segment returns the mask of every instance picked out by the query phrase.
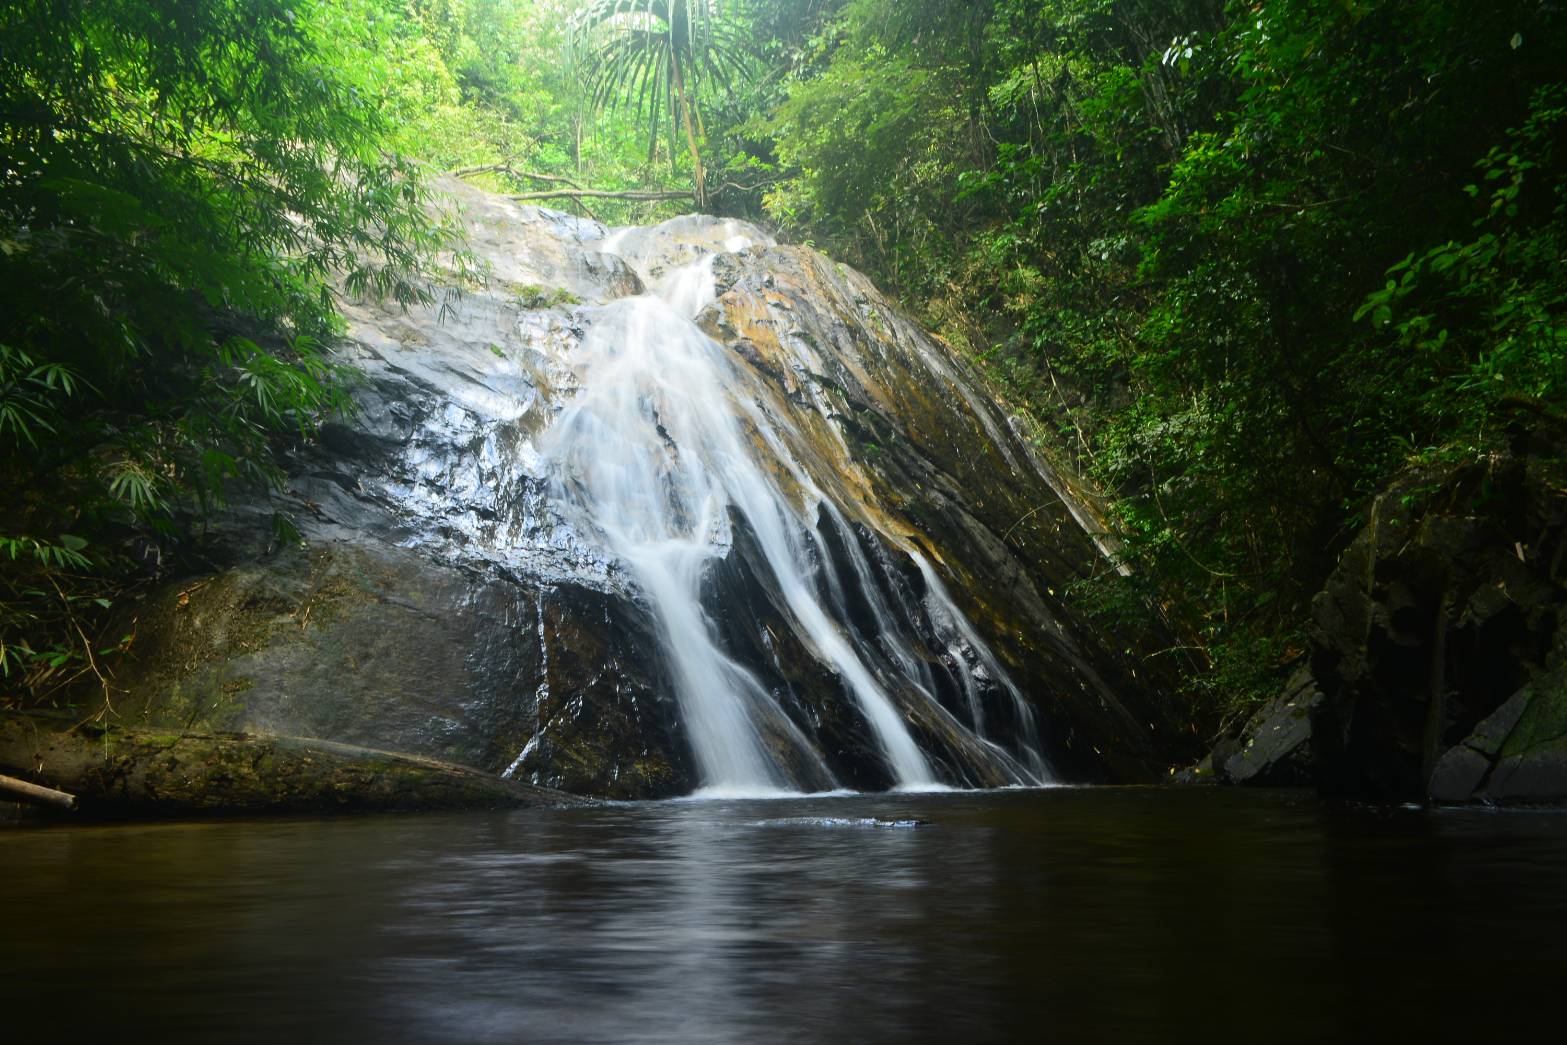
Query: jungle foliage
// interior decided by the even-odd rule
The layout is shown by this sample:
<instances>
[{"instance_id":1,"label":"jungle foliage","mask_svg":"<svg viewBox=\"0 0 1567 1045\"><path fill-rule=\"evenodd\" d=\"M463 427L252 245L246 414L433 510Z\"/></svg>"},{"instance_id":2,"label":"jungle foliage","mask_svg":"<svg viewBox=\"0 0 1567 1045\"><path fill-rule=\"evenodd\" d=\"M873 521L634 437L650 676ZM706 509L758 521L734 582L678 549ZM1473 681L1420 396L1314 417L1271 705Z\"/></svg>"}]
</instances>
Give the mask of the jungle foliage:
<instances>
[{"instance_id":1,"label":"jungle foliage","mask_svg":"<svg viewBox=\"0 0 1567 1045\"><path fill-rule=\"evenodd\" d=\"M644 198L558 200L610 222L652 221L694 204L769 222L866 270L997 376L1017 407L1046 423L1047 451L1097 484L1134 572L1087 580L1075 597L1107 615L1161 611L1180 634L1174 651L1194 692L1235 710L1272 687L1297 651L1308 603L1377 491L1409 464L1484 460L1512 428L1561 409L1566 353L1561 259L1566 245L1564 13L1545 0L119 0L0 0L0 693L39 695L98 664L124 637L94 630L122 586L152 575L188 526L232 484L275 482L274 450L348 403L327 351L340 292L421 301L431 257L450 242L429 209L429 174L454 170L500 192L621 190Z\"/></svg>"},{"instance_id":2,"label":"jungle foliage","mask_svg":"<svg viewBox=\"0 0 1567 1045\"><path fill-rule=\"evenodd\" d=\"M133 628L108 629L115 603L184 556L191 533L236 484L267 488L281 481L275 452L350 406L347 375L329 352L339 295L380 295L411 306L431 303L431 266L463 265L459 244L432 199L431 175L460 168L503 192L589 184L601 189L667 189L700 168L701 131L644 123L606 84L628 4L570 0L0 0L0 702L47 700L84 675L101 679L108 695L113 657L134 640ZM663 70L664 111L697 120L718 73L735 69L733 28L713 1L681 3L679 16L699 16L674 47L681 71ZM659 216L673 204L595 203L601 216L630 221ZM292 527L279 515L278 539L288 539Z\"/></svg>"},{"instance_id":3,"label":"jungle foliage","mask_svg":"<svg viewBox=\"0 0 1567 1045\"><path fill-rule=\"evenodd\" d=\"M1512 428L1562 408L1567 356L1562 255L1567 243L1563 54L1567 14L1540 0L1079 0L940 2L929 0L851 0L822 24L770 127L783 179L766 201L778 221L871 271L1002 377L1019 404L1055 426L1054 451L1099 483L1136 571L1132 582L1109 576L1078 593L1113 615L1159 600L1181 632L1190 684L1236 712L1273 686L1296 653L1308 602L1388 478L1411 463L1485 459Z\"/></svg>"},{"instance_id":4,"label":"jungle foliage","mask_svg":"<svg viewBox=\"0 0 1567 1045\"><path fill-rule=\"evenodd\" d=\"M0 673L7 689L43 693L98 664L119 642L96 634L91 622L140 560L157 559L159 539L177 533L180 512L219 503L230 483L275 481L274 440L304 436L346 402L337 369L322 348L335 326L331 285L411 303L428 299L421 272L441 237L412 162L386 149L387 121L336 15L307 0L12 0L0 7L0 326Z\"/></svg>"}]
</instances>

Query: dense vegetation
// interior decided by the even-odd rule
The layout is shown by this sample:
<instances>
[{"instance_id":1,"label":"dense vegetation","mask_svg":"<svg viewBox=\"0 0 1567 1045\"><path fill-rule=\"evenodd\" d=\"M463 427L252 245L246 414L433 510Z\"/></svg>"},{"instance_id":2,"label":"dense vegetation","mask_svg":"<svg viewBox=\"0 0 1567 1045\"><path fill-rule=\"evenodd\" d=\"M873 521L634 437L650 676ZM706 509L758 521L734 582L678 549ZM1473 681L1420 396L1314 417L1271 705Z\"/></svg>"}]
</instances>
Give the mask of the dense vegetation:
<instances>
[{"instance_id":1,"label":"dense vegetation","mask_svg":"<svg viewBox=\"0 0 1567 1045\"><path fill-rule=\"evenodd\" d=\"M1511 426L1560 410L1567 355L1562 258L1566 244L1564 13L1540 0L536 0L7 0L1 5L0 228L5 306L0 325L0 553L0 668L38 692L112 645L77 624L177 536L182 513L238 479L268 480L271 442L302 435L343 397L320 340L331 334L334 285L413 298L440 233L425 214L422 172L456 170L518 195L550 192L609 221L644 220L695 204L762 219L865 268L1000 378L1017 405L1042 422L1047 449L1100 486L1135 573L1083 587L1082 604L1116 615L1156 606L1174 623L1189 684L1230 701L1265 693L1297 650L1306 606L1378 490L1409 464L1484 459Z\"/></svg>"},{"instance_id":2,"label":"dense vegetation","mask_svg":"<svg viewBox=\"0 0 1567 1045\"><path fill-rule=\"evenodd\" d=\"M9 685L41 692L99 665L116 643L88 624L141 561L157 560L157 537L173 537L181 509L220 502L227 483L273 479L271 442L289 433L308 434L323 414L343 408L345 397L323 344L335 325L328 282L409 302L426 298L419 272L439 237L411 162L383 151L387 118L366 98L353 44L340 19L302 0L235 0L195 4L172 0L32 0L0 6L0 429L0 667Z\"/></svg>"},{"instance_id":3,"label":"dense vegetation","mask_svg":"<svg viewBox=\"0 0 1567 1045\"><path fill-rule=\"evenodd\" d=\"M309 437L325 417L348 408L344 375L325 349L337 328L337 295L383 295L411 305L430 301L430 265L455 242L431 200L430 173L455 168L482 168L496 188L568 184L635 188L688 172L696 153L665 135L655 110L651 139L637 113L600 94L604 118L590 122L594 87L576 54L603 65L607 42L627 18L614 4L483 0L7 0L0 4L0 484L0 701L47 699L82 676L97 676L108 694L113 657L135 638L106 631L115 600L177 562L191 528L235 483L276 484L279 443ZM702 93L689 75L670 95L693 116ZM614 217L637 218L645 205L616 201ZM685 46L709 46L694 32Z\"/></svg>"},{"instance_id":4,"label":"dense vegetation","mask_svg":"<svg viewBox=\"0 0 1567 1045\"><path fill-rule=\"evenodd\" d=\"M1020 398L1057 427L1056 447L1103 486L1148 596L1162 591L1197 654L1195 680L1230 696L1263 693L1294 651L1306 604L1387 477L1414 460L1484 457L1516 415L1559 410L1567 351L1563 338L1564 157L1557 154L1567 96L1560 65L1564 15L1542 2L1431 3L1412 0L1062 0L955 4L852 0L828 28L817 73L794 84L778 115L777 156L788 176L768 201L775 213L874 270L961 342L994 363ZM1105 608L1125 613L1130 592L1098 591Z\"/></svg>"}]
</instances>

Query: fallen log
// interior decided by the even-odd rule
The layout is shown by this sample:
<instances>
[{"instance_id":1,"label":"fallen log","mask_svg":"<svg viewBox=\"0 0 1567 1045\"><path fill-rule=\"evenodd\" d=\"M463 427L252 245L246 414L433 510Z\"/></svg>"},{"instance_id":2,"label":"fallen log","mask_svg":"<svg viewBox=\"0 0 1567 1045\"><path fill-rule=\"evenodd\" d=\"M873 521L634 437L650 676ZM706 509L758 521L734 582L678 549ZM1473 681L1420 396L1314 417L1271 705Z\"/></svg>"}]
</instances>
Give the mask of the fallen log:
<instances>
[{"instance_id":1,"label":"fallen log","mask_svg":"<svg viewBox=\"0 0 1567 1045\"><path fill-rule=\"evenodd\" d=\"M77 798L71 794L0 774L0 793L11 795L21 801L58 807L69 811L77 809L78 803Z\"/></svg>"}]
</instances>

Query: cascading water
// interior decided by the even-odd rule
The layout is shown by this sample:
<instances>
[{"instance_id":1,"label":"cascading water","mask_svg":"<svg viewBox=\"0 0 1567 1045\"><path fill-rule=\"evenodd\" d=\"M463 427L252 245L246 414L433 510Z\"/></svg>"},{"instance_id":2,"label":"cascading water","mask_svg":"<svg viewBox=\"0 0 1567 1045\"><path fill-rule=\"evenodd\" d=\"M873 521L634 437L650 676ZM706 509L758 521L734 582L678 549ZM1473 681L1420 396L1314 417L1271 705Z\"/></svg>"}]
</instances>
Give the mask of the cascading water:
<instances>
[{"instance_id":1,"label":"cascading water","mask_svg":"<svg viewBox=\"0 0 1567 1045\"><path fill-rule=\"evenodd\" d=\"M871 563L853 538L843 509L823 493L791 453L788 423L768 413L723 348L694 322L715 299L714 253L688 245L689 261L666 272L640 265L625 230L602 245L607 254L625 251L652 291L599 308L572 364L579 389L537 445L550 500L578 535L595 542L644 598L659 626L704 791L746 793L836 787L837 782L820 754L757 675L725 652L702 600L703 575L735 546L735 526L743 524L753 536L796 634L811 654L837 676L875 740L892 782L904 789L940 788L942 780L911 731L909 715L935 720L971 741L971 758L991 762L996 777L1020 784L1048 780L1028 705L944 591L928 561L911 551L925 582L925 614L947 646L968 703L968 724L958 721L937 699L931 670L904 636L906 623L882 595ZM1022 762L986 737L986 724L971 671L986 672L1011 695L1025 756ZM842 556L875 624L875 646L848 624L843 578L812 530L821 515L844 535ZM753 245L758 239L736 224L719 244L731 253Z\"/></svg>"},{"instance_id":2,"label":"cascading water","mask_svg":"<svg viewBox=\"0 0 1567 1045\"><path fill-rule=\"evenodd\" d=\"M1167 648L1167 636L1088 624L1058 592L1112 567L1093 505L1024 440L979 371L902 314L863 276L807 247L773 244L754 226L697 215L620 231L444 179L441 186L483 275L453 272L454 308L422 308L342 295L345 335L332 352L355 371L355 411L289 451L284 504L309 548L270 551L274 502L239 498L212 532L213 582L149 595L138 656L123 668L129 712L151 728L235 730L306 736L454 761L522 781L608 799L653 799L713 790L751 793L939 787L987 788L1048 781L1161 778L1184 742L1188 716L1167 691L1163 662L1138 661L1138 651Z\"/></svg>"}]
</instances>

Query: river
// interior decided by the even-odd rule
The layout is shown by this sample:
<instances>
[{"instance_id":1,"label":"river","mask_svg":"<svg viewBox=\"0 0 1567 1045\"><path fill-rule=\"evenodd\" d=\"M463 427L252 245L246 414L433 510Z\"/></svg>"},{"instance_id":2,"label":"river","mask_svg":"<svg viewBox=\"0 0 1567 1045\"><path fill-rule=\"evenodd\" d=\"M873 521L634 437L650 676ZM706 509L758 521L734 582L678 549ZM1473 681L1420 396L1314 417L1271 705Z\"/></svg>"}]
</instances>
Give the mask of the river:
<instances>
[{"instance_id":1,"label":"river","mask_svg":"<svg viewBox=\"0 0 1567 1045\"><path fill-rule=\"evenodd\" d=\"M571 810L9 829L0 832L0 877L6 892L0 984L5 1026L72 1040L430 1042L821 1042L1451 1040L1470 1030L1494 1035L1555 1004L1567 965L1567 817L1563 813L1334 809L1300 793L1064 788L1052 790L628 804Z\"/></svg>"}]
</instances>

